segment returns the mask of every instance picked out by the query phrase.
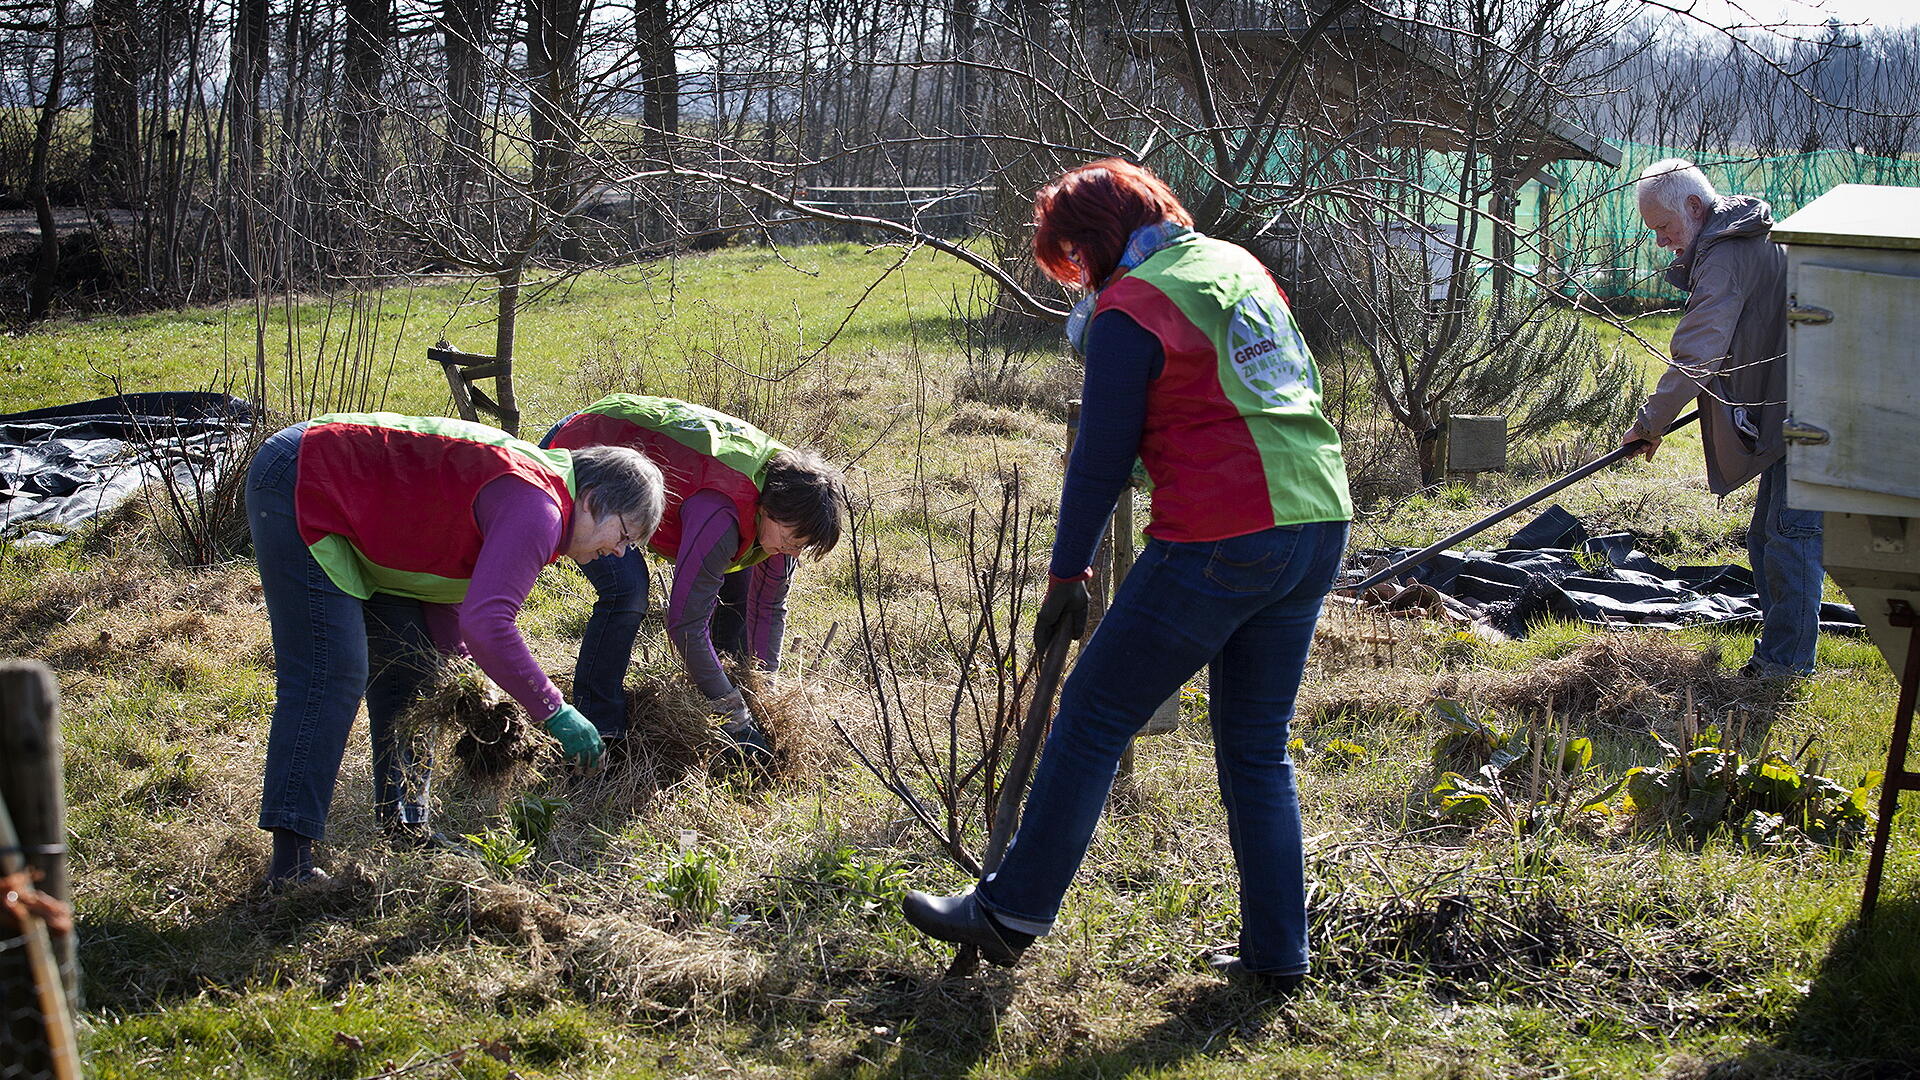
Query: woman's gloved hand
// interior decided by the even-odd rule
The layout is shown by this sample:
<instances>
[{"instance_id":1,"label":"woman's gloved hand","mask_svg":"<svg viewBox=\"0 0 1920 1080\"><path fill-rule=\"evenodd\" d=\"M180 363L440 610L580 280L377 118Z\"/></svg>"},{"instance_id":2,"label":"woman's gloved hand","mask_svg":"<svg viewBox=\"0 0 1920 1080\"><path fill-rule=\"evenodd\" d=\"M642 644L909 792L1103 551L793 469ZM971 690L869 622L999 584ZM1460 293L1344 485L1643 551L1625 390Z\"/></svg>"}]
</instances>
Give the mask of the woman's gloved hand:
<instances>
[{"instance_id":1,"label":"woman's gloved hand","mask_svg":"<svg viewBox=\"0 0 1920 1080\"><path fill-rule=\"evenodd\" d=\"M1034 640L1036 650L1041 653L1047 652L1056 634L1064 631L1070 640L1078 640L1084 636L1088 619L1089 593L1085 578L1067 580L1052 580L1035 621Z\"/></svg>"},{"instance_id":2,"label":"woman's gloved hand","mask_svg":"<svg viewBox=\"0 0 1920 1080\"><path fill-rule=\"evenodd\" d=\"M604 749L601 737L592 723L572 705L563 705L559 710L545 721L543 726L560 744L564 757L569 761L584 768L592 768L600 762Z\"/></svg>"},{"instance_id":3,"label":"woman's gloved hand","mask_svg":"<svg viewBox=\"0 0 1920 1080\"><path fill-rule=\"evenodd\" d=\"M724 770L745 767L766 770L774 764L773 747L769 735L746 701L743 692L736 688L729 695L710 701L711 712L728 718L720 725L722 732L734 743L722 751L715 763Z\"/></svg>"}]
</instances>

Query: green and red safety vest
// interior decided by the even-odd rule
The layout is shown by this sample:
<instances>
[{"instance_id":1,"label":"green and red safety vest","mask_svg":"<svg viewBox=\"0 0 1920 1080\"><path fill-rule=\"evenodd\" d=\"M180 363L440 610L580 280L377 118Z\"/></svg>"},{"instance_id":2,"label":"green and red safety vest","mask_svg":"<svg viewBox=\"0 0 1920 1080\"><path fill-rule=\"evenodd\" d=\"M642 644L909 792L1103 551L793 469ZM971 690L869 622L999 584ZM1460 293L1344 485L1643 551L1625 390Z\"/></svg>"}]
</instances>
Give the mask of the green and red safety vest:
<instances>
[{"instance_id":1,"label":"green and red safety vest","mask_svg":"<svg viewBox=\"0 0 1920 1080\"><path fill-rule=\"evenodd\" d=\"M688 497L701 490L715 490L731 500L738 514L740 541L731 570L764 560L768 554L756 547L758 503L768 461L788 448L752 425L716 410L673 398L614 393L593 403L562 423L548 442L551 446L575 449L597 445L627 446L640 450L662 470L666 488L663 518L648 544L655 552L672 559L678 552L682 524L679 510Z\"/></svg>"},{"instance_id":2,"label":"green and red safety vest","mask_svg":"<svg viewBox=\"0 0 1920 1080\"><path fill-rule=\"evenodd\" d=\"M1163 372L1150 386L1139 454L1153 483L1150 536L1180 543L1217 540L1282 525L1351 519L1352 510L1338 433L1321 411L1320 374L1286 303L1262 264L1238 245L1198 235L1162 248L1104 288L1094 311L1121 310L1160 340L1164 354Z\"/></svg>"},{"instance_id":3,"label":"green and red safety vest","mask_svg":"<svg viewBox=\"0 0 1920 1080\"><path fill-rule=\"evenodd\" d=\"M464 600L483 540L474 516L474 503L481 489L500 476L513 474L547 493L558 505L563 522L570 522L574 500L572 456L565 451L545 450L488 426L456 419L380 413L335 413L314 418L301 437L295 495L296 520L302 539L331 580L346 593L364 599L377 591L437 603L457 603ZM555 550L547 562L557 561L563 551Z\"/></svg>"}]
</instances>

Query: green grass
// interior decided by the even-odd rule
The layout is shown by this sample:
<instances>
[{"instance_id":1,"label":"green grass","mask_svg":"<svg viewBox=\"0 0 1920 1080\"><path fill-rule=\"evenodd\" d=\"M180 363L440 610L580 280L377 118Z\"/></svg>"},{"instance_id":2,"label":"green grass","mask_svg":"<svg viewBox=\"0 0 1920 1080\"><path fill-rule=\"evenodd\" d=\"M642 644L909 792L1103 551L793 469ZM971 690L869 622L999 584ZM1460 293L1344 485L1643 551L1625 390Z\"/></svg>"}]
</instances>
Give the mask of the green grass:
<instances>
[{"instance_id":1,"label":"green grass","mask_svg":"<svg viewBox=\"0 0 1920 1080\"><path fill-rule=\"evenodd\" d=\"M1608 636L1566 623L1496 646L1428 626L1328 616L1296 722L1319 975L1295 1002L1264 1002L1208 974L1201 955L1234 939L1239 902L1204 723L1142 742L1053 934L1017 970L944 981L950 954L903 925L896 906L903 889L957 890L967 882L869 775L840 754L768 788L721 782L692 769L644 791L535 773L503 795L442 769L438 823L448 832L506 835L505 807L523 790L555 800L554 817L524 861L388 851L372 825L366 740L356 732L336 793L328 886L270 899L255 888L267 845L253 823L272 691L270 648L249 564L186 571L165 564L136 513L53 549L0 548L0 652L46 659L60 675L92 1076L360 1077L417 1064L410 1076L1217 1077L1891 1076L1920 1049L1914 938L1920 931L1920 822L1910 804L1898 819L1879 924L1855 924L1863 856L1802 845L1764 852L1615 815L1576 812L1537 834L1436 816L1433 697L1466 696L1513 725L1522 688L1554 693L1569 726L1595 740L1597 769L1572 781L1585 791L1658 753L1645 727L1678 731L1682 686L1644 678L1645 725L1581 687L1598 648L1668 668L1717 648L1718 665L1686 677L1702 703L1740 695L1746 637L1706 631ZM930 701L944 702L927 535L949 600L963 591L966 509L998 498L997 468L1020 465L1041 534L1058 481L1059 419L1016 403L968 401L947 298L967 281L953 266L919 256L882 284L819 364L828 377L797 376L757 404L835 446L868 449L853 477L868 506L862 535L889 560L877 583L904 620L897 641ZM763 251L722 251L628 283L589 279L521 316L529 429L610 385L751 395L758 383L699 349L723 346L750 369L805 354L891 262L892 254L839 245L786 252L810 277ZM109 369L131 390L199 387L254 326L245 307L51 326L0 343L0 394L24 407L107 393ZM1863 640L1824 639L1818 677L1755 709L1748 748L1811 745L1825 773L1848 780L1882 764L1894 679ZM1746 511L1705 495L1696 451L1678 436L1651 465L1627 466L1568 493L1567 506L1599 523L1642 530L1676 560L1733 556ZM824 743L829 714L860 726L870 716L846 549L798 579L784 688ZM1425 542L1529 484L1517 478L1382 506L1355 535ZM445 401L438 371L419 358L459 296L442 284L412 291L413 314L381 330L409 359L385 404L427 410ZM574 568L546 570L521 618L537 658L567 673L591 591ZM1038 401L1074 370L1045 356L1018 374ZM674 672L656 625L647 626L636 679ZM1600 665L1601 690L1627 690L1628 669ZM479 349L487 334L455 319L456 345Z\"/></svg>"},{"instance_id":2,"label":"green grass","mask_svg":"<svg viewBox=\"0 0 1920 1080\"><path fill-rule=\"evenodd\" d=\"M941 342L955 337L949 314L957 300L966 305L975 273L947 257L921 250L903 263L901 250L840 243L780 251L746 247L574 279L527 285L517 327L516 369L525 429L536 433L601 390L588 385L598 368L641 377L655 393L683 389L686 368L721 356L736 364L778 360L782 369L830 342L834 354L857 361L910 344L918 337ZM452 405L443 376L424 351L444 336L456 350L493 352L494 295L489 284L429 280L334 297L265 298L260 321L252 303L147 315L46 323L0 340L0 397L13 411L121 392L214 389L246 395L256 363L256 325L263 322L270 404L300 416L338 406L443 415Z\"/></svg>"}]
</instances>

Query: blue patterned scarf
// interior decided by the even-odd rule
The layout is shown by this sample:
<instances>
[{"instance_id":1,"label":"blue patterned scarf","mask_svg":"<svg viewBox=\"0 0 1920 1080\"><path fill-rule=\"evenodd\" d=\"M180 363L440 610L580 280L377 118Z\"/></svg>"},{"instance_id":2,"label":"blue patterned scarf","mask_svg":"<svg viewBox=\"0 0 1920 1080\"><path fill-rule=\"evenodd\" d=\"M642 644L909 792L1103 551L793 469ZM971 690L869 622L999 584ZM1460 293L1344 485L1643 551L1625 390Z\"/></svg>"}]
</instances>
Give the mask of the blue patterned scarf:
<instances>
[{"instance_id":1,"label":"blue patterned scarf","mask_svg":"<svg viewBox=\"0 0 1920 1080\"><path fill-rule=\"evenodd\" d=\"M1198 238L1202 235L1192 228L1169 220L1163 220L1137 229L1130 235L1114 275L1133 269L1164 248ZM1093 289L1075 305L1067 318L1066 333L1069 341L1077 354L1084 358L1086 354L1086 339L1101 289Z\"/></svg>"}]
</instances>

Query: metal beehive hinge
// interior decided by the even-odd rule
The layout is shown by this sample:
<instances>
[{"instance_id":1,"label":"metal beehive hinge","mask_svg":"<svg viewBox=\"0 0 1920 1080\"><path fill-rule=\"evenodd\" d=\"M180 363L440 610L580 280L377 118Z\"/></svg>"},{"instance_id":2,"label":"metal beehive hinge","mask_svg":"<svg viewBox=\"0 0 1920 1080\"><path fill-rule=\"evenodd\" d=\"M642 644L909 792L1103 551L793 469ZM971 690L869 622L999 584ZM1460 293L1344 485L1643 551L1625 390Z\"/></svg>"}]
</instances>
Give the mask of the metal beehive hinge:
<instances>
[{"instance_id":1,"label":"metal beehive hinge","mask_svg":"<svg viewBox=\"0 0 1920 1080\"><path fill-rule=\"evenodd\" d=\"M1799 304L1796 296L1790 298L1786 314L1788 322L1812 325L1821 325L1831 323L1834 318L1833 312L1828 309L1812 306L1803 306Z\"/></svg>"},{"instance_id":2,"label":"metal beehive hinge","mask_svg":"<svg viewBox=\"0 0 1920 1080\"><path fill-rule=\"evenodd\" d=\"M1814 425L1798 421L1790 416L1783 422L1782 431L1784 439L1790 443L1811 446L1828 444L1831 437L1827 430Z\"/></svg>"}]
</instances>

